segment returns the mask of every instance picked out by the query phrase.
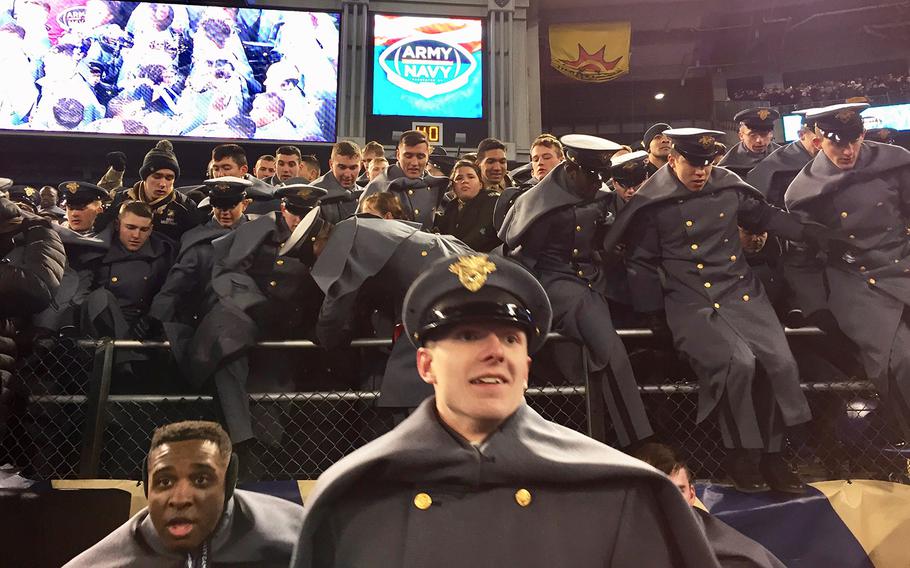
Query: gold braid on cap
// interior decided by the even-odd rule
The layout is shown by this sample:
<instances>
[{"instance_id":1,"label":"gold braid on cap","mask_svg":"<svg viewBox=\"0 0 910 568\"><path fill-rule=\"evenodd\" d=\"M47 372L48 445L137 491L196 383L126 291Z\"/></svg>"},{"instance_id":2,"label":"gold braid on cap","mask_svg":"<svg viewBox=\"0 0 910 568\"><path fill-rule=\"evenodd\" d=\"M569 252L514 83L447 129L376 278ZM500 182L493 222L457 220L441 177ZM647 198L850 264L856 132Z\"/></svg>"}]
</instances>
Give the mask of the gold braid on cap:
<instances>
[{"instance_id":1,"label":"gold braid on cap","mask_svg":"<svg viewBox=\"0 0 910 568\"><path fill-rule=\"evenodd\" d=\"M477 255L473 256L460 256L458 261L449 266L449 271L457 276L460 282L465 288L471 292L476 292L484 286L489 275L497 270L496 265L490 261L487 255Z\"/></svg>"}]
</instances>

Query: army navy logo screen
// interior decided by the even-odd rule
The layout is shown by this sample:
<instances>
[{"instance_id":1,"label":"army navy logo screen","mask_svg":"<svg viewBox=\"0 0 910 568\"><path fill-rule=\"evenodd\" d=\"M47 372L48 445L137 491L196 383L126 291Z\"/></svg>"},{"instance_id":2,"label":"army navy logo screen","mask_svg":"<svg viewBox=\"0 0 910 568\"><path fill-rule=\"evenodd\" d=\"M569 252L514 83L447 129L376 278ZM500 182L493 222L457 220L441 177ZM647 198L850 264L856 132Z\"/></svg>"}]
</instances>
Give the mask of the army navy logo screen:
<instances>
[{"instance_id":1,"label":"army navy logo screen","mask_svg":"<svg viewBox=\"0 0 910 568\"><path fill-rule=\"evenodd\" d=\"M373 114L430 117L482 118L482 24L480 20L376 15L374 21L374 53Z\"/></svg>"}]
</instances>

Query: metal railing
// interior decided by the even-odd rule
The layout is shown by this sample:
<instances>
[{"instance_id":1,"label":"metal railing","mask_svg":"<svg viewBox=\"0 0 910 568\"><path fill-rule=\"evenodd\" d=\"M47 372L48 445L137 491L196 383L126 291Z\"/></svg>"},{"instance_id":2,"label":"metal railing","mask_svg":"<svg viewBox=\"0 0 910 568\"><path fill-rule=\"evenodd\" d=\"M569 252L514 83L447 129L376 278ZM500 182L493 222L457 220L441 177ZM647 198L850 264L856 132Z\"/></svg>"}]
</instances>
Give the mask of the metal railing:
<instances>
[{"instance_id":1,"label":"metal railing","mask_svg":"<svg viewBox=\"0 0 910 568\"><path fill-rule=\"evenodd\" d=\"M153 388L177 370L160 354L170 346L165 342L84 340L64 342L52 352L31 356L20 371L24 403L10 422L1 448L25 475L40 479L81 477L136 478L154 427L177 420L218 417L217 402L210 395L184 390L171 391ZM249 395L258 442L253 452L260 478L315 478L333 462L391 428L400 416L375 406L378 390L368 389L300 390L285 392L259 392ZM810 400L816 420L791 433L790 450L804 474L813 479L852 477L896 478L907 473L907 458L870 382L853 380L837 382L805 382L802 386ZM698 386L682 377L667 377L669 384L643 384L639 387L658 439L681 449L700 479L722 479L721 462L724 452L712 420L696 425ZM527 402L545 417L611 444L614 432L605 417L601 387L597 381L588 381L587 369L581 365L579 376L546 377L532 376ZM375 364L377 350L392 346L388 339L363 339L352 342L350 353ZM138 375L119 368L114 355L119 349L149 354ZM628 329L618 331L630 347L658 340L650 329ZM313 350L319 347L308 341L271 341L258 344L256 349ZM823 335L817 328L786 329L790 338L813 338ZM568 341L561 336L550 335L553 340Z\"/></svg>"}]
</instances>

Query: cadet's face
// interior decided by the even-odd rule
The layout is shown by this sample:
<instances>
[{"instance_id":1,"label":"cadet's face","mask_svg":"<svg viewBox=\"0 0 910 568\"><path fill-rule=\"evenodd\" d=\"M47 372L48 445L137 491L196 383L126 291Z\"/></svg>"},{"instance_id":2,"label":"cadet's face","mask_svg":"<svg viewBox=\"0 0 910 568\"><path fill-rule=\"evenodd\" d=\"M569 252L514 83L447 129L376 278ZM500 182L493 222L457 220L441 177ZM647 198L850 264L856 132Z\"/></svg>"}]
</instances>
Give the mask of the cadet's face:
<instances>
[{"instance_id":1,"label":"cadet's face","mask_svg":"<svg viewBox=\"0 0 910 568\"><path fill-rule=\"evenodd\" d=\"M257 162L255 169L255 176L259 179L266 179L271 177L275 175L276 171L276 161L267 161L261 160Z\"/></svg>"},{"instance_id":2,"label":"cadet's face","mask_svg":"<svg viewBox=\"0 0 910 568\"><path fill-rule=\"evenodd\" d=\"M300 170L300 159L295 155L278 154L276 157L276 161L277 173L279 180L284 181L291 178L299 176Z\"/></svg>"},{"instance_id":3,"label":"cadet's face","mask_svg":"<svg viewBox=\"0 0 910 568\"><path fill-rule=\"evenodd\" d=\"M100 201L96 201L84 206L67 205L66 212L67 223L70 229L77 231L83 231L91 228L96 218L101 211L102 207Z\"/></svg>"},{"instance_id":4,"label":"cadet's face","mask_svg":"<svg viewBox=\"0 0 910 568\"><path fill-rule=\"evenodd\" d=\"M40 204L42 208L47 208L55 206L57 203L58 195L56 190L49 187L45 187L40 190Z\"/></svg>"},{"instance_id":5,"label":"cadet's face","mask_svg":"<svg viewBox=\"0 0 910 568\"><path fill-rule=\"evenodd\" d=\"M389 166L388 162L372 162L370 167L368 171L368 179L372 180L379 175L387 170Z\"/></svg>"},{"instance_id":6,"label":"cadet's face","mask_svg":"<svg viewBox=\"0 0 910 568\"><path fill-rule=\"evenodd\" d=\"M291 232L293 232L302 219L302 217L290 212L282 202L281 207L281 212L283 217Z\"/></svg>"},{"instance_id":7,"label":"cadet's face","mask_svg":"<svg viewBox=\"0 0 910 568\"><path fill-rule=\"evenodd\" d=\"M149 514L156 531L167 549L174 551L191 551L198 548L213 532L221 516L224 506L225 478L227 465L221 456L217 444L208 440L189 440L164 444L156 448L150 453L148 461L149 484L148 489Z\"/></svg>"},{"instance_id":8,"label":"cadet's face","mask_svg":"<svg viewBox=\"0 0 910 568\"><path fill-rule=\"evenodd\" d=\"M838 143L826 137L817 137L815 144L828 158L833 163L841 170L848 170L854 168L860 152L864 136L860 136L857 140L849 143Z\"/></svg>"},{"instance_id":9,"label":"cadet's face","mask_svg":"<svg viewBox=\"0 0 910 568\"><path fill-rule=\"evenodd\" d=\"M369 171L372 160L381 157L385 157L378 154L370 152L372 153L363 153L362 158L362 166L364 171Z\"/></svg>"},{"instance_id":10,"label":"cadet's face","mask_svg":"<svg viewBox=\"0 0 910 568\"><path fill-rule=\"evenodd\" d=\"M452 179L452 186L456 197L462 201L468 201L476 197L482 188L482 184L473 168L464 166L458 169Z\"/></svg>"},{"instance_id":11,"label":"cadet's face","mask_svg":"<svg viewBox=\"0 0 910 568\"><path fill-rule=\"evenodd\" d=\"M740 125L739 132L739 138L748 150L755 153L761 153L767 150L773 138L773 131L759 131L753 130L744 125Z\"/></svg>"},{"instance_id":12,"label":"cadet's face","mask_svg":"<svg viewBox=\"0 0 910 568\"><path fill-rule=\"evenodd\" d=\"M637 190L640 188L642 184L630 187L626 187L619 182L614 179L613 185L614 189L620 197L624 202L628 202Z\"/></svg>"},{"instance_id":13,"label":"cadet's face","mask_svg":"<svg viewBox=\"0 0 910 568\"><path fill-rule=\"evenodd\" d=\"M213 216L222 227L229 228L233 227L236 222L240 219L251 201L248 199L244 199L232 208L224 209L217 207L213 207Z\"/></svg>"},{"instance_id":14,"label":"cadet's face","mask_svg":"<svg viewBox=\"0 0 910 568\"><path fill-rule=\"evenodd\" d=\"M768 235L768 232L756 233L752 233L740 227L739 230L739 235L741 244L744 251L748 253L756 253L762 250L766 243Z\"/></svg>"},{"instance_id":15,"label":"cadet's face","mask_svg":"<svg viewBox=\"0 0 910 568\"><path fill-rule=\"evenodd\" d=\"M211 165L211 169L213 177L232 176L242 178L247 173L248 169L247 165L239 166L231 157L226 157L217 161L212 161Z\"/></svg>"},{"instance_id":16,"label":"cadet's face","mask_svg":"<svg viewBox=\"0 0 910 568\"><path fill-rule=\"evenodd\" d=\"M309 182L315 181L319 176L319 170L316 169L308 165L304 164L300 168L301 172L301 176Z\"/></svg>"},{"instance_id":17,"label":"cadet's face","mask_svg":"<svg viewBox=\"0 0 910 568\"><path fill-rule=\"evenodd\" d=\"M685 187L691 191L700 191L706 183L714 165L700 166L695 166L690 163L681 155L675 155L671 153L668 157L668 163L680 181Z\"/></svg>"},{"instance_id":18,"label":"cadet's face","mask_svg":"<svg viewBox=\"0 0 910 568\"><path fill-rule=\"evenodd\" d=\"M333 155L329 162L329 166L333 174L340 184L346 189L351 189L354 187L356 180L360 173L361 161L358 156L351 156Z\"/></svg>"},{"instance_id":19,"label":"cadet's face","mask_svg":"<svg viewBox=\"0 0 910 568\"><path fill-rule=\"evenodd\" d=\"M138 251L149 238L152 230L152 219L141 217L132 213L126 213L119 221L119 229L118 233L121 244L128 250L133 252Z\"/></svg>"},{"instance_id":20,"label":"cadet's face","mask_svg":"<svg viewBox=\"0 0 910 568\"><path fill-rule=\"evenodd\" d=\"M670 152L672 144L670 138L662 134L659 134L653 138L649 144L648 150L651 155L662 160L666 160Z\"/></svg>"},{"instance_id":21,"label":"cadet's face","mask_svg":"<svg viewBox=\"0 0 910 568\"><path fill-rule=\"evenodd\" d=\"M684 468L680 468L669 476L670 479L679 490L683 497L689 505L694 505L696 496L690 481L688 471Z\"/></svg>"},{"instance_id":22,"label":"cadet's face","mask_svg":"<svg viewBox=\"0 0 910 568\"><path fill-rule=\"evenodd\" d=\"M443 336L418 350L417 362L418 370L424 381L434 386L438 412L447 425L470 441L480 441L516 411L523 401L528 379L530 360L525 332L511 325L492 323L457 325Z\"/></svg>"},{"instance_id":23,"label":"cadet's face","mask_svg":"<svg viewBox=\"0 0 910 568\"><path fill-rule=\"evenodd\" d=\"M146 197L150 202L161 198L169 194L173 191L175 178L175 172L169 169L161 169L151 174L145 179L144 188L144 192Z\"/></svg>"},{"instance_id":24,"label":"cadet's face","mask_svg":"<svg viewBox=\"0 0 910 568\"><path fill-rule=\"evenodd\" d=\"M503 179L506 173L507 163L507 159L504 151L500 149L486 151L483 158L479 163L484 182L487 186L499 184Z\"/></svg>"},{"instance_id":25,"label":"cadet's face","mask_svg":"<svg viewBox=\"0 0 910 568\"><path fill-rule=\"evenodd\" d=\"M543 179L547 174L561 162L562 158L555 149L549 147L542 144L532 147L530 154L532 167L532 176L538 180Z\"/></svg>"},{"instance_id":26,"label":"cadet's face","mask_svg":"<svg viewBox=\"0 0 910 568\"><path fill-rule=\"evenodd\" d=\"M425 143L421 143L415 146L399 145L397 151L397 158L400 166L404 172L405 176L410 179L419 179L423 174L427 165L429 154L429 146Z\"/></svg>"}]
</instances>

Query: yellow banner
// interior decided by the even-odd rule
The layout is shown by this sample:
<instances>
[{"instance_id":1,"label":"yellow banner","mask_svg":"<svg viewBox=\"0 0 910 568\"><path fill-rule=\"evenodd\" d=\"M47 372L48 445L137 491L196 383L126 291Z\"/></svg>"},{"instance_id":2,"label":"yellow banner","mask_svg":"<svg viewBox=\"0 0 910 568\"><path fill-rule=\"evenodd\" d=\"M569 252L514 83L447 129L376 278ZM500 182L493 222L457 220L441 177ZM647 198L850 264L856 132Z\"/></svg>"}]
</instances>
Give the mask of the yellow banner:
<instances>
[{"instance_id":1,"label":"yellow banner","mask_svg":"<svg viewBox=\"0 0 910 568\"><path fill-rule=\"evenodd\" d=\"M631 22L603 22L597 23L552 25L549 29L549 41L551 56L551 66L563 74L573 79L586 82L606 82L617 78L629 72L629 62L631 31Z\"/></svg>"}]
</instances>

